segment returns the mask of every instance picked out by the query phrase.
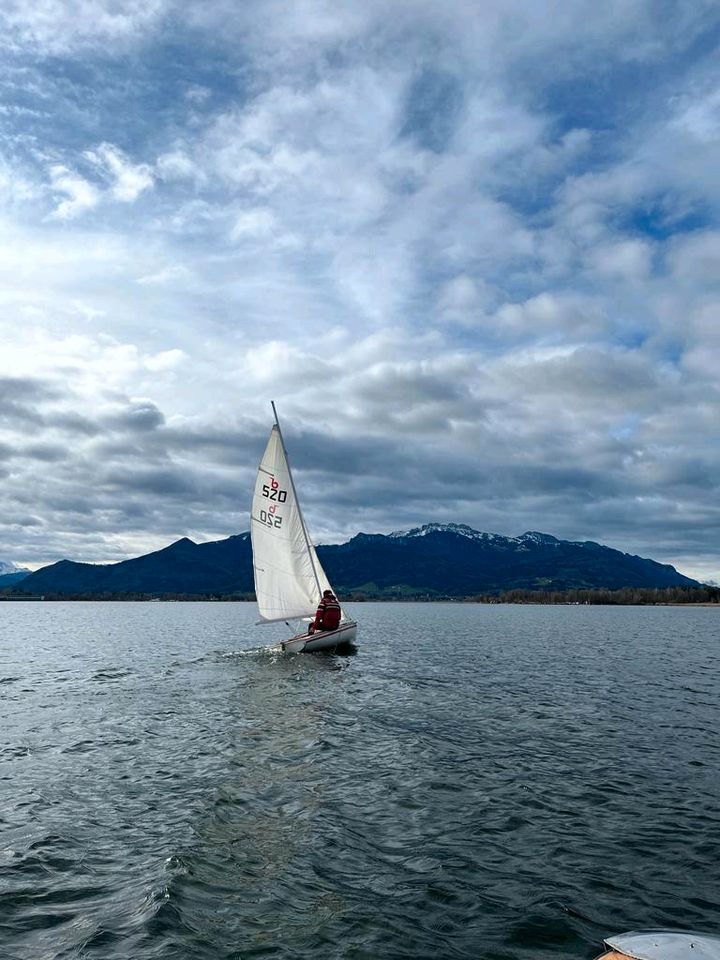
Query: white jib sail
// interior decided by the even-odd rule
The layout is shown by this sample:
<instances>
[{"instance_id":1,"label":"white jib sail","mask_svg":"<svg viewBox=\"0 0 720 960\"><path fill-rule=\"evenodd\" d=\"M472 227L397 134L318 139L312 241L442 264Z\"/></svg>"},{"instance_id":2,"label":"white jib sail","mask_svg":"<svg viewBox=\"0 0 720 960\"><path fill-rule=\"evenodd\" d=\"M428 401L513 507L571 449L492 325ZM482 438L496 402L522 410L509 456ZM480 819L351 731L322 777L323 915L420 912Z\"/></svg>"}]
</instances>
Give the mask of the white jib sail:
<instances>
[{"instance_id":1,"label":"white jib sail","mask_svg":"<svg viewBox=\"0 0 720 960\"><path fill-rule=\"evenodd\" d=\"M307 533L303 528L303 520L295 498L288 465L278 427L274 425L260 464L253 498L251 514L251 534L253 553L255 588L260 617L267 622L310 617L314 615L323 590L331 588Z\"/></svg>"}]
</instances>

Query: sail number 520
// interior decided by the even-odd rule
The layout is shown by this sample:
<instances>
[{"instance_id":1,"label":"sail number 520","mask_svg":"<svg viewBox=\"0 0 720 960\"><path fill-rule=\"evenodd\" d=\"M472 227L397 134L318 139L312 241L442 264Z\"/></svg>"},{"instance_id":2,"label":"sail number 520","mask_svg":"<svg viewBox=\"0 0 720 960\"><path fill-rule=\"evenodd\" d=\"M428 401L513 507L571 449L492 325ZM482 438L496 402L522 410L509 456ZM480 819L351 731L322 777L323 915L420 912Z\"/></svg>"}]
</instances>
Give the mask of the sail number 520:
<instances>
[{"instance_id":1,"label":"sail number 520","mask_svg":"<svg viewBox=\"0 0 720 960\"><path fill-rule=\"evenodd\" d=\"M259 512L259 518L262 523L271 528L280 528L282 524L282 515L273 516L274 507L271 507L269 511L261 510Z\"/></svg>"},{"instance_id":2,"label":"sail number 520","mask_svg":"<svg viewBox=\"0 0 720 960\"><path fill-rule=\"evenodd\" d=\"M278 481L273 477L269 485L265 483L262 487L262 495L268 499L280 503L286 502L287 498L287 491L280 489Z\"/></svg>"},{"instance_id":3,"label":"sail number 520","mask_svg":"<svg viewBox=\"0 0 720 960\"><path fill-rule=\"evenodd\" d=\"M282 524L282 516L276 514L277 504L286 502L287 498L287 491L279 488L279 483L275 477L271 477L270 484L264 484L262 487L262 495L269 500L277 502L268 505L268 510L259 510L259 516L260 522L271 528L280 528Z\"/></svg>"}]
</instances>

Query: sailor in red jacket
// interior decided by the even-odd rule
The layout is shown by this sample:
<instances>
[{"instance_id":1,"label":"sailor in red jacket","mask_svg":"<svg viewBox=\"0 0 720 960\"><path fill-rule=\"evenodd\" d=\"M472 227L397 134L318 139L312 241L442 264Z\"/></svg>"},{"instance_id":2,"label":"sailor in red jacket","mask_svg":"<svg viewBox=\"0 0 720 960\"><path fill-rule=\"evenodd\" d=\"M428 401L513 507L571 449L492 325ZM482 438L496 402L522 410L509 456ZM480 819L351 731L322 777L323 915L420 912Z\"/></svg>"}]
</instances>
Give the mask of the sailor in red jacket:
<instances>
[{"instance_id":1,"label":"sailor in red jacket","mask_svg":"<svg viewBox=\"0 0 720 960\"><path fill-rule=\"evenodd\" d=\"M339 603L331 590L327 589L323 592L323 595L318 606L314 622L310 624L308 632L311 634L317 630L324 631L329 631L337 629L340 623L341 615L341 608Z\"/></svg>"}]
</instances>

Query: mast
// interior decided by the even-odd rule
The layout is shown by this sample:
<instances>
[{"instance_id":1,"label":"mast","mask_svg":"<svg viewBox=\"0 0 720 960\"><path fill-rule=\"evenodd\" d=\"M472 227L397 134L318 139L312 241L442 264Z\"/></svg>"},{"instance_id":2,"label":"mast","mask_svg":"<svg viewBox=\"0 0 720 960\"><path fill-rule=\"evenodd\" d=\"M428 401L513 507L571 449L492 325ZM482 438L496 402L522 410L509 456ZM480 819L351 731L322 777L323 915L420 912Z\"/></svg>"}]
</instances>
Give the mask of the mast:
<instances>
[{"instance_id":1,"label":"mast","mask_svg":"<svg viewBox=\"0 0 720 960\"><path fill-rule=\"evenodd\" d=\"M294 480L277 413L274 401L271 401L272 408L276 426L287 465L289 479L298 512L305 541L319 595L322 596L322 590L315 564L314 553L308 534L307 529L294 482Z\"/></svg>"}]
</instances>

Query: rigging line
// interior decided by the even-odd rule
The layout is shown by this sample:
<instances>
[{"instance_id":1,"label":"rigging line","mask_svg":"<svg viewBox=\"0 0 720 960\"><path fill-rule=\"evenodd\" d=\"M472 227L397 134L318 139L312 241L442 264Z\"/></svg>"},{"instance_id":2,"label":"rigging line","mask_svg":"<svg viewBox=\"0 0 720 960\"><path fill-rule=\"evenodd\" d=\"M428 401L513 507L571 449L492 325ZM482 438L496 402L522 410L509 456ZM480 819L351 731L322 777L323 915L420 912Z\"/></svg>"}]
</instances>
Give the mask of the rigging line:
<instances>
[{"instance_id":1,"label":"rigging line","mask_svg":"<svg viewBox=\"0 0 720 960\"><path fill-rule=\"evenodd\" d=\"M316 569L314 557L303 514L300 505L295 486L290 463L280 425L274 401L271 401L271 404L282 448L286 462L291 486L302 529L316 584L319 595L322 596L322 590L318 574Z\"/></svg>"}]
</instances>

